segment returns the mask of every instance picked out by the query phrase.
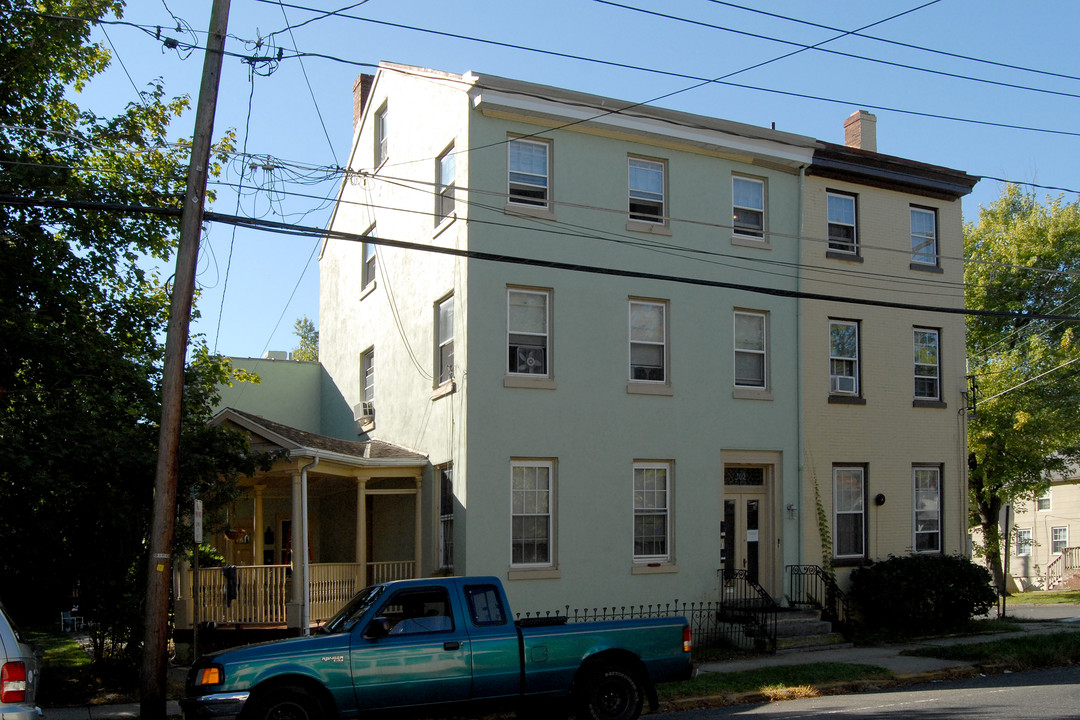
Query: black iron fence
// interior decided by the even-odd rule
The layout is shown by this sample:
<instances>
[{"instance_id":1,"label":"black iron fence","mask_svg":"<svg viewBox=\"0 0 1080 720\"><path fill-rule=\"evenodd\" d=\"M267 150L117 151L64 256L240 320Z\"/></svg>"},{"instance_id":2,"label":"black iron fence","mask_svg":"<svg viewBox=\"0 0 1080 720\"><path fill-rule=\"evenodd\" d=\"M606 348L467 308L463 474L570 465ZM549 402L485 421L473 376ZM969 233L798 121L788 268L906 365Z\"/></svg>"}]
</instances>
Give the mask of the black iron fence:
<instances>
[{"instance_id":1,"label":"black iron fence","mask_svg":"<svg viewBox=\"0 0 1080 720\"><path fill-rule=\"evenodd\" d=\"M721 572L721 600L717 602L675 602L632 606L613 606L573 609L568 606L562 611L537 612L518 614L517 622L524 626L530 626L594 621L683 616L689 620L695 649L729 648L766 653L776 652L776 621L777 605L769 595L742 570Z\"/></svg>"},{"instance_id":2,"label":"black iron fence","mask_svg":"<svg viewBox=\"0 0 1080 720\"><path fill-rule=\"evenodd\" d=\"M794 565L787 568L789 577L789 604L795 607L805 607L820 610L822 619L833 623L834 627L849 638L854 630L855 620L848 598L838 586L833 578L817 565Z\"/></svg>"}]
</instances>

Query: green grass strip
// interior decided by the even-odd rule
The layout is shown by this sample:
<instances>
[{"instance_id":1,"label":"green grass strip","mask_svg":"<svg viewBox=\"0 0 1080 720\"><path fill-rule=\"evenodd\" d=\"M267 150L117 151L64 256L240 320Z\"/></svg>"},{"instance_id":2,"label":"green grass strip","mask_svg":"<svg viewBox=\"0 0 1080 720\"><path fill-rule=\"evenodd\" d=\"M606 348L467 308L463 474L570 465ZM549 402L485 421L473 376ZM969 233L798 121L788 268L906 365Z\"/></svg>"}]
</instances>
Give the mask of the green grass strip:
<instances>
[{"instance_id":1,"label":"green grass strip","mask_svg":"<svg viewBox=\"0 0 1080 720\"><path fill-rule=\"evenodd\" d=\"M1042 634L982 643L930 647L902 651L904 655L928 657L969 662L978 665L1004 666L1016 670L1021 670L1068 665L1080 662L1080 632L1067 631L1053 634Z\"/></svg>"},{"instance_id":2,"label":"green grass strip","mask_svg":"<svg viewBox=\"0 0 1080 720\"><path fill-rule=\"evenodd\" d=\"M725 673L702 673L692 680L659 685L658 690L661 701L681 698L706 696L727 693L753 692L785 687L815 686L836 682L891 678L892 671L876 666L857 664L824 662L801 665L766 667L753 670Z\"/></svg>"}]
</instances>

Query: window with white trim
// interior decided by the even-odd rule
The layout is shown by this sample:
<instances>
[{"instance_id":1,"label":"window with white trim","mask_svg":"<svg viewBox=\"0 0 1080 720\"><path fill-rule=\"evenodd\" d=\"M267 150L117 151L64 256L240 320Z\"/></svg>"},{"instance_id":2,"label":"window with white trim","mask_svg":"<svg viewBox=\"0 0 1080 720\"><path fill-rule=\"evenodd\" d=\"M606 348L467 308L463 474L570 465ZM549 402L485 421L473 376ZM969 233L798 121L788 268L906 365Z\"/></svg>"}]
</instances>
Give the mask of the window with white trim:
<instances>
[{"instance_id":1,"label":"window with white trim","mask_svg":"<svg viewBox=\"0 0 1080 720\"><path fill-rule=\"evenodd\" d=\"M371 348L361 353L360 364L362 392L362 417L374 417L374 396L375 380L374 349Z\"/></svg>"},{"instance_id":2,"label":"window with white trim","mask_svg":"<svg viewBox=\"0 0 1080 720\"><path fill-rule=\"evenodd\" d=\"M861 466L836 466L833 470L834 492L834 512L835 518L834 557L839 558L861 558L865 556L866 518L865 508L866 502L865 468Z\"/></svg>"},{"instance_id":3,"label":"window with white trim","mask_svg":"<svg viewBox=\"0 0 1080 720\"><path fill-rule=\"evenodd\" d=\"M921 328L915 327L914 332L914 398L924 400L941 400L940 375L940 332L935 329Z\"/></svg>"},{"instance_id":4,"label":"window with white trim","mask_svg":"<svg viewBox=\"0 0 1080 720\"><path fill-rule=\"evenodd\" d=\"M447 574L453 574L454 568L454 541L453 534L454 512L453 471L452 464L448 464L437 467L436 471L439 479L439 513L438 546L439 570Z\"/></svg>"},{"instance_id":5,"label":"window with white trim","mask_svg":"<svg viewBox=\"0 0 1080 720\"><path fill-rule=\"evenodd\" d=\"M1016 555L1020 557L1026 557L1030 556L1033 542L1032 531L1030 528L1017 528L1016 533Z\"/></svg>"},{"instance_id":6,"label":"window with white trim","mask_svg":"<svg viewBox=\"0 0 1080 720\"><path fill-rule=\"evenodd\" d=\"M767 363L766 313L745 311L734 311L734 386L739 387L766 388Z\"/></svg>"},{"instance_id":7,"label":"window with white trim","mask_svg":"<svg viewBox=\"0 0 1080 720\"><path fill-rule=\"evenodd\" d=\"M1068 547L1069 539L1069 529L1067 526L1051 527L1051 554L1061 554Z\"/></svg>"},{"instance_id":8,"label":"window with white trim","mask_svg":"<svg viewBox=\"0 0 1080 720\"><path fill-rule=\"evenodd\" d=\"M936 210L926 208L910 207L911 254L911 263L921 265L938 266L937 221Z\"/></svg>"},{"instance_id":9,"label":"window with white trim","mask_svg":"<svg viewBox=\"0 0 1080 720\"><path fill-rule=\"evenodd\" d=\"M385 102L375 114L374 123L374 166L379 167L388 157L388 108Z\"/></svg>"},{"instance_id":10,"label":"window with white trim","mask_svg":"<svg viewBox=\"0 0 1080 720\"><path fill-rule=\"evenodd\" d=\"M550 179L549 164L550 142L518 138L511 138L508 142L508 199L510 203L542 208L548 208L550 200Z\"/></svg>"},{"instance_id":11,"label":"window with white trim","mask_svg":"<svg viewBox=\"0 0 1080 720\"><path fill-rule=\"evenodd\" d=\"M646 563L665 562L671 560L671 524L670 520L671 504L671 465L666 462L635 462L634 468L634 561Z\"/></svg>"},{"instance_id":12,"label":"window with white trim","mask_svg":"<svg viewBox=\"0 0 1080 720\"><path fill-rule=\"evenodd\" d=\"M1043 494L1036 499L1036 511L1051 511L1051 489L1048 488Z\"/></svg>"},{"instance_id":13,"label":"window with white trim","mask_svg":"<svg viewBox=\"0 0 1080 720\"><path fill-rule=\"evenodd\" d=\"M628 157L628 166L629 220L661 224L665 222L665 162L633 157Z\"/></svg>"},{"instance_id":14,"label":"window with white trim","mask_svg":"<svg viewBox=\"0 0 1080 720\"><path fill-rule=\"evenodd\" d=\"M456 167L454 146L452 145L436 159L436 206L435 221L436 225L453 213L455 208L456 178Z\"/></svg>"},{"instance_id":15,"label":"window with white trim","mask_svg":"<svg viewBox=\"0 0 1080 720\"><path fill-rule=\"evenodd\" d=\"M764 238L765 218L765 184L763 180L736 175L732 179L733 215L733 232L738 235L759 240Z\"/></svg>"},{"instance_id":16,"label":"window with white trim","mask_svg":"<svg viewBox=\"0 0 1080 720\"><path fill-rule=\"evenodd\" d=\"M629 357L630 361L629 379L633 381L666 382L667 335L666 320L666 303L634 300L629 301Z\"/></svg>"},{"instance_id":17,"label":"window with white trim","mask_svg":"<svg viewBox=\"0 0 1080 720\"><path fill-rule=\"evenodd\" d=\"M377 245L363 240L362 247L361 289L365 289L373 285L376 279L377 267ZM367 236L374 236L374 227L364 234Z\"/></svg>"},{"instance_id":18,"label":"window with white trim","mask_svg":"<svg viewBox=\"0 0 1080 720\"><path fill-rule=\"evenodd\" d=\"M436 353L436 378L439 385L449 382L453 380L454 359L454 299L452 295L437 303L436 311L437 348Z\"/></svg>"},{"instance_id":19,"label":"window with white trim","mask_svg":"<svg viewBox=\"0 0 1080 720\"><path fill-rule=\"evenodd\" d=\"M507 372L512 375L550 376L550 291L508 288L507 298L508 360Z\"/></svg>"},{"instance_id":20,"label":"window with white trim","mask_svg":"<svg viewBox=\"0 0 1080 720\"><path fill-rule=\"evenodd\" d=\"M919 553L942 552L941 498L941 467L917 466L913 468L914 496L914 551Z\"/></svg>"},{"instance_id":21,"label":"window with white trim","mask_svg":"<svg viewBox=\"0 0 1080 720\"><path fill-rule=\"evenodd\" d=\"M854 254L858 251L856 196L853 195L828 192L827 197L828 231L828 250L833 251Z\"/></svg>"},{"instance_id":22,"label":"window with white trim","mask_svg":"<svg viewBox=\"0 0 1080 720\"><path fill-rule=\"evenodd\" d=\"M830 342L830 394L858 396L860 392L859 383L859 325L858 321L829 320Z\"/></svg>"},{"instance_id":23,"label":"window with white trim","mask_svg":"<svg viewBox=\"0 0 1080 720\"><path fill-rule=\"evenodd\" d=\"M554 565L553 540L554 462L550 460L511 461L512 488L511 565L515 567L549 567Z\"/></svg>"}]
</instances>

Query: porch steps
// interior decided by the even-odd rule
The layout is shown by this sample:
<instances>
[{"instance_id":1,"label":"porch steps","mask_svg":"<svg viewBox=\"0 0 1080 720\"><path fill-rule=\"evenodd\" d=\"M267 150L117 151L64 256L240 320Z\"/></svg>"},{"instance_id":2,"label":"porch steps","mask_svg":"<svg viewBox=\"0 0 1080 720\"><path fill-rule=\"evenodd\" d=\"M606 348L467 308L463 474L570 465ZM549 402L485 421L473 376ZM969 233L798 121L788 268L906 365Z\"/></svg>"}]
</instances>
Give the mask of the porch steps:
<instances>
[{"instance_id":1,"label":"porch steps","mask_svg":"<svg viewBox=\"0 0 1080 720\"><path fill-rule=\"evenodd\" d=\"M776 653L799 652L810 650L852 646L840 633L833 632L831 623L820 618L820 613L815 610L785 610L777 614L776 643Z\"/></svg>"}]
</instances>

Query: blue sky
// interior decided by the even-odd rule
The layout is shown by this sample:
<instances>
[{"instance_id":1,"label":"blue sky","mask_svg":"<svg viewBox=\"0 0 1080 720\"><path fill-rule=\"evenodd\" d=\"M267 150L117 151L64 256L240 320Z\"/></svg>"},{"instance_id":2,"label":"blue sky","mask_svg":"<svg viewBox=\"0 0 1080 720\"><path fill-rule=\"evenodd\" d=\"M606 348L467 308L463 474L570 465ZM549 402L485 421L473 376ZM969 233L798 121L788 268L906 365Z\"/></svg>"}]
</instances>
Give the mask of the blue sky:
<instances>
[{"instance_id":1,"label":"blue sky","mask_svg":"<svg viewBox=\"0 0 1080 720\"><path fill-rule=\"evenodd\" d=\"M708 0L553 0L537 5L502 1L357 0L232 0L227 52L266 55L252 43L283 48L284 60L252 67L236 57L225 58L214 134L233 128L247 152L315 166L344 164L348 158L352 121L352 84L358 74L373 69L319 57L289 58L297 50L373 65L384 60L461 73L471 70L639 102L681 91L695 82L661 73L717 78L757 65L726 80L749 87L712 84L665 97L658 106L749 123L843 143L843 119L861 107L877 114L879 152L995 177L1072 189L1080 189L1080 79L1080 60L1074 38L1080 23L1080 3L1018 2L1006 0L832 0L828 2L743 0L729 4ZM303 315L318 323L317 241L213 225L203 240L198 275L200 317L192 325L218 353L260 357L265 350L290 350L297 345L292 324ZM114 64L86 90L78 102L102 115L119 110L153 79L163 79L167 95L198 95L203 52L164 48L166 37L205 46L211 0L130 0L123 20L151 28L149 32L124 25L105 25L93 37L115 49ZM259 170L245 176L238 214L325 227L330 204L286 193L333 196L335 183L304 184L279 172ZM984 178L963 202L966 221L1000 194L1001 183ZM227 214L237 211L238 164L229 168L213 209ZM806 22L852 31L888 19L862 32L891 42L847 35L819 46L846 55L810 50L758 65L842 34ZM470 40L465 36L655 70L630 69ZM174 122L175 137L191 135L194 111ZM1041 132L963 122L913 112L1060 132ZM945 52L1041 71L1037 73L949 56ZM323 17L300 6L326 11L340 9L357 18ZM737 5L804 21L799 23L742 9ZM177 17L196 33L176 32ZM867 58L932 70L901 68ZM934 54L895 43L941 51ZM463 37L438 36L420 28Z\"/></svg>"}]
</instances>

